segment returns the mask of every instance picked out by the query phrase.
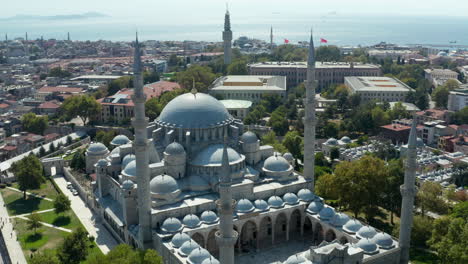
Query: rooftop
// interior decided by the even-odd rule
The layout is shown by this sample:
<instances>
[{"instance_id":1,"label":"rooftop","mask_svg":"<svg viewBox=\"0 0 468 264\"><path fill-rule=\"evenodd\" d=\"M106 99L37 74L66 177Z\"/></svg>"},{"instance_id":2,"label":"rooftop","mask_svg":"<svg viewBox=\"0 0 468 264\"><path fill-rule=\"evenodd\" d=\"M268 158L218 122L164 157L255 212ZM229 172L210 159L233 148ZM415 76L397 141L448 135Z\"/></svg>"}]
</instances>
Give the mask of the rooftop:
<instances>
[{"instance_id":1,"label":"rooftop","mask_svg":"<svg viewBox=\"0 0 468 264\"><path fill-rule=\"evenodd\" d=\"M350 85L353 90L362 92L363 91L373 92L376 91L383 91L406 92L414 90L408 86L397 79L388 77L345 77L345 82Z\"/></svg>"},{"instance_id":2,"label":"rooftop","mask_svg":"<svg viewBox=\"0 0 468 264\"><path fill-rule=\"evenodd\" d=\"M52 93L56 92L61 93L80 93L84 90L81 88L74 87L58 86L59 87L51 86L42 86L38 91L38 93Z\"/></svg>"},{"instance_id":3,"label":"rooftop","mask_svg":"<svg viewBox=\"0 0 468 264\"><path fill-rule=\"evenodd\" d=\"M251 107L252 106L252 102L251 101L243 100L220 100L220 101L226 108L227 109L246 109Z\"/></svg>"},{"instance_id":4,"label":"rooftop","mask_svg":"<svg viewBox=\"0 0 468 264\"><path fill-rule=\"evenodd\" d=\"M307 68L307 62L263 62L249 65L249 67L262 68L270 68L274 67L279 68ZM350 68L352 64L345 62L316 62L314 66L318 69L323 68ZM372 64L366 64L354 63L353 67L361 69L380 69L380 66Z\"/></svg>"}]
</instances>

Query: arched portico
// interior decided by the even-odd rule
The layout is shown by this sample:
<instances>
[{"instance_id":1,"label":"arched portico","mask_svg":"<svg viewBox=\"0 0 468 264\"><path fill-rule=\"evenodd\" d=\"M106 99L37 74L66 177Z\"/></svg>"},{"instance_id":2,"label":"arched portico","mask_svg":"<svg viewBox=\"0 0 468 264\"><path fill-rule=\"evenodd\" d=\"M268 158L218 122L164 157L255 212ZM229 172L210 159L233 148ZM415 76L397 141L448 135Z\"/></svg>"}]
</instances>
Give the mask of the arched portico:
<instances>
[{"instance_id":1,"label":"arched portico","mask_svg":"<svg viewBox=\"0 0 468 264\"><path fill-rule=\"evenodd\" d=\"M275 230L274 234L275 238L275 243L279 243L284 242L287 240L287 218L285 214L284 213L280 213L276 218L275 225Z\"/></svg>"},{"instance_id":2,"label":"arched portico","mask_svg":"<svg viewBox=\"0 0 468 264\"><path fill-rule=\"evenodd\" d=\"M214 229L209 232L208 237L206 243L206 248L209 252L209 253L215 257L218 257L219 255L219 249L218 245L216 241L215 234L218 230L219 229Z\"/></svg>"},{"instance_id":3,"label":"arched portico","mask_svg":"<svg viewBox=\"0 0 468 264\"><path fill-rule=\"evenodd\" d=\"M205 239L202 234L198 233L195 233L190 237L202 247L206 247L205 243Z\"/></svg>"},{"instance_id":4,"label":"arched portico","mask_svg":"<svg viewBox=\"0 0 468 264\"><path fill-rule=\"evenodd\" d=\"M330 242L336 239L336 235L334 231L331 229L329 229L326 233L325 240L328 242Z\"/></svg>"},{"instance_id":5,"label":"arched portico","mask_svg":"<svg viewBox=\"0 0 468 264\"><path fill-rule=\"evenodd\" d=\"M273 241L273 230L272 221L270 217L269 216L265 216L265 217L261 219L259 227L259 233L258 237L260 248L269 247L272 245Z\"/></svg>"},{"instance_id":6,"label":"arched portico","mask_svg":"<svg viewBox=\"0 0 468 264\"><path fill-rule=\"evenodd\" d=\"M314 240L316 245L320 244L324 239L324 231L322 225L320 223L316 223L314 231Z\"/></svg>"},{"instance_id":7,"label":"arched portico","mask_svg":"<svg viewBox=\"0 0 468 264\"><path fill-rule=\"evenodd\" d=\"M242 227L241 234L240 232L241 240L241 251L244 252L252 252L257 249L257 239L258 235L257 228L256 224L252 221L247 221Z\"/></svg>"},{"instance_id":8,"label":"arched portico","mask_svg":"<svg viewBox=\"0 0 468 264\"><path fill-rule=\"evenodd\" d=\"M302 217L300 212L299 209L295 209L297 210L294 210L290 217L289 224L289 238L292 239L299 238L301 235Z\"/></svg>"}]
</instances>

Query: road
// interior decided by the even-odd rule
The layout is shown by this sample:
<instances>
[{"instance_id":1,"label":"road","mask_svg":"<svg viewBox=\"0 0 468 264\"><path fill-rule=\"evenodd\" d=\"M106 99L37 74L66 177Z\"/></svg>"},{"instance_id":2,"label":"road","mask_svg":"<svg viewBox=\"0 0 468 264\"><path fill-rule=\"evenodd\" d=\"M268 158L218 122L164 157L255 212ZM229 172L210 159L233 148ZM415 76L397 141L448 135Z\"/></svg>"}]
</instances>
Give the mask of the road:
<instances>
[{"instance_id":1,"label":"road","mask_svg":"<svg viewBox=\"0 0 468 264\"><path fill-rule=\"evenodd\" d=\"M17 240L16 233L13 229L13 226L11 220L8 215L7 209L6 209L2 195L0 195L0 213L1 219L0 223L3 223L1 230L4 240L6 247L8 250L11 262L15 264L28 264L22 250L20 244ZM2 252L2 257L4 253L6 253Z\"/></svg>"}]
</instances>

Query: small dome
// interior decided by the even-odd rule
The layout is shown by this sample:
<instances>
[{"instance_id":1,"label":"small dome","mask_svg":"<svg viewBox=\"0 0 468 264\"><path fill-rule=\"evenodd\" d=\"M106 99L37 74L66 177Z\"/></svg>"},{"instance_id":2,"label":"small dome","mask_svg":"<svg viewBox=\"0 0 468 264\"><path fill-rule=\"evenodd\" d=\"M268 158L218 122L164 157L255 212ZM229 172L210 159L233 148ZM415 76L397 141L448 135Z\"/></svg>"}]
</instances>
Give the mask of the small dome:
<instances>
[{"instance_id":1,"label":"small dome","mask_svg":"<svg viewBox=\"0 0 468 264\"><path fill-rule=\"evenodd\" d=\"M251 132L252 131L248 131L244 133L243 133L241 137L241 141L246 144L257 143L258 139L255 133Z\"/></svg>"},{"instance_id":2,"label":"small dome","mask_svg":"<svg viewBox=\"0 0 468 264\"><path fill-rule=\"evenodd\" d=\"M284 158L288 161L293 161L294 159L293 155L290 153L288 152L283 154L283 158Z\"/></svg>"},{"instance_id":3,"label":"small dome","mask_svg":"<svg viewBox=\"0 0 468 264\"><path fill-rule=\"evenodd\" d=\"M169 154L170 155L181 155L185 154L185 151L183 146L177 142L174 142L170 144L165 148L165 153Z\"/></svg>"},{"instance_id":4,"label":"small dome","mask_svg":"<svg viewBox=\"0 0 468 264\"><path fill-rule=\"evenodd\" d=\"M202 264L204 260L208 259L211 257L210 253L205 249L200 247L198 248L193 250L190 254L188 258L188 262L191 264Z\"/></svg>"},{"instance_id":5,"label":"small dome","mask_svg":"<svg viewBox=\"0 0 468 264\"><path fill-rule=\"evenodd\" d=\"M150 189L151 193L158 194L167 194L175 192L179 190L179 187L177 181L172 177L168 175L161 175L154 177L150 182Z\"/></svg>"},{"instance_id":6,"label":"small dome","mask_svg":"<svg viewBox=\"0 0 468 264\"><path fill-rule=\"evenodd\" d=\"M134 161L129 162L125 168L124 167L123 173L124 175L129 176L136 177L136 160L132 160Z\"/></svg>"},{"instance_id":7,"label":"small dome","mask_svg":"<svg viewBox=\"0 0 468 264\"><path fill-rule=\"evenodd\" d=\"M424 147L424 143L422 139L418 137L417 139L416 146L420 148L423 147Z\"/></svg>"},{"instance_id":8,"label":"small dome","mask_svg":"<svg viewBox=\"0 0 468 264\"><path fill-rule=\"evenodd\" d=\"M380 248L387 249L392 248L394 243L393 239L392 238L389 234L381 232L381 233L376 234L373 238L372 241L377 244Z\"/></svg>"},{"instance_id":9,"label":"small dome","mask_svg":"<svg viewBox=\"0 0 468 264\"><path fill-rule=\"evenodd\" d=\"M190 215L186 215L183 219L183 223L186 227L191 228L195 228L201 225L201 222L197 215L192 214L188 214Z\"/></svg>"},{"instance_id":10,"label":"small dome","mask_svg":"<svg viewBox=\"0 0 468 264\"><path fill-rule=\"evenodd\" d=\"M357 232L362 228L362 224L357 220L355 219L351 219L343 226L343 230L349 233L353 234Z\"/></svg>"},{"instance_id":11,"label":"small dome","mask_svg":"<svg viewBox=\"0 0 468 264\"><path fill-rule=\"evenodd\" d=\"M200 248L200 247L196 242L191 239L188 241L184 242L180 248L179 249L179 254L183 256L187 256L190 255L193 250Z\"/></svg>"},{"instance_id":12,"label":"small dome","mask_svg":"<svg viewBox=\"0 0 468 264\"><path fill-rule=\"evenodd\" d=\"M308 212L311 214L317 214L321 211L324 206L323 202L319 201L314 201L310 203L307 209L307 213Z\"/></svg>"},{"instance_id":13,"label":"small dome","mask_svg":"<svg viewBox=\"0 0 468 264\"><path fill-rule=\"evenodd\" d=\"M287 171L289 170L291 166L287 160L284 157L280 156L271 156L264 161L264 169L271 171L278 172L282 172Z\"/></svg>"},{"instance_id":14,"label":"small dome","mask_svg":"<svg viewBox=\"0 0 468 264\"><path fill-rule=\"evenodd\" d=\"M101 159L94 165L97 167L105 167L109 164L108 163L105 159Z\"/></svg>"},{"instance_id":15,"label":"small dome","mask_svg":"<svg viewBox=\"0 0 468 264\"><path fill-rule=\"evenodd\" d=\"M119 146L127 144L131 141L130 140L127 136L123 135L117 135L116 138L115 136L111 142L111 145L115 146Z\"/></svg>"},{"instance_id":16,"label":"small dome","mask_svg":"<svg viewBox=\"0 0 468 264\"><path fill-rule=\"evenodd\" d=\"M255 208L251 202L249 200L245 199L240 199L242 200L239 200L236 206L236 211L239 213L246 213L251 212L256 209Z\"/></svg>"},{"instance_id":17,"label":"small dome","mask_svg":"<svg viewBox=\"0 0 468 264\"><path fill-rule=\"evenodd\" d=\"M299 200L306 202L309 202L315 200L315 195L308 189L302 189L298 192L297 196L298 195Z\"/></svg>"},{"instance_id":18,"label":"small dome","mask_svg":"<svg viewBox=\"0 0 468 264\"><path fill-rule=\"evenodd\" d=\"M328 145L338 145L338 143L337 139L333 138L331 138L327 140L326 143Z\"/></svg>"},{"instance_id":19,"label":"small dome","mask_svg":"<svg viewBox=\"0 0 468 264\"><path fill-rule=\"evenodd\" d=\"M126 180L122 183L122 189L126 190L130 190L134 188L134 184L133 181L132 181L128 179Z\"/></svg>"},{"instance_id":20,"label":"small dome","mask_svg":"<svg viewBox=\"0 0 468 264\"><path fill-rule=\"evenodd\" d=\"M284 263L285 264L304 264L308 263L308 260L303 257L304 256L296 255L292 255L294 256L290 256Z\"/></svg>"},{"instance_id":21,"label":"small dome","mask_svg":"<svg viewBox=\"0 0 468 264\"><path fill-rule=\"evenodd\" d=\"M205 223L206 224L212 224L217 223L219 219L217 215L212 211L204 211L201 215L201 221Z\"/></svg>"},{"instance_id":22,"label":"small dome","mask_svg":"<svg viewBox=\"0 0 468 264\"><path fill-rule=\"evenodd\" d=\"M161 230L168 233L173 233L178 232L182 230L182 225L179 219L172 217L170 217L165 220L162 225Z\"/></svg>"},{"instance_id":23,"label":"small dome","mask_svg":"<svg viewBox=\"0 0 468 264\"><path fill-rule=\"evenodd\" d=\"M299 203L299 200L297 196L293 193L286 193L283 197L284 202L289 205L294 205Z\"/></svg>"},{"instance_id":24,"label":"small dome","mask_svg":"<svg viewBox=\"0 0 468 264\"><path fill-rule=\"evenodd\" d=\"M264 200L260 199L258 199L254 201L254 206L255 204L256 209L263 212L264 211L268 211L270 207L269 207L268 203Z\"/></svg>"},{"instance_id":25,"label":"small dome","mask_svg":"<svg viewBox=\"0 0 468 264\"><path fill-rule=\"evenodd\" d=\"M128 154L122 159L121 166L122 164L122 168L124 168L132 161L136 160L136 156L133 154Z\"/></svg>"},{"instance_id":26,"label":"small dome","mask_svg":"<svg viewBox=\"0 0 468 264\"><path fill-rule=\"evenodd\" d=\"M90 153L96 153L108 152L108 148L103 144L98 142L99 143L94 143L90 144L90 145L87 150Z\"/></svg>"},{"instance_id":27,"label":"small dome","mask_svg":"<svg viewBox=\"0 0 468 264\"><path fill-rule=\"evenodd\" d=\"M185 233L178 233L172 238L171 243L174 248L178 248L182 246L182 244L190 240L191 240L190 236Z\"/></svg>"},{"instance_id":28,"label":"small dome","mask_svg":"<svg viewBox=\"0 0 468 264\"><path fill-rule=\"evenodd\" d=\"M322 220L328 220L333 219L331 218L335 215L335 211L332 207L326 206L319 212L319 218Z\"/></svg>"},{"instance_id":29,"label":"small dome","mask_svg":"<svg viewBox=\"0 0 468 264\"><path fill-rule=\"evenodd\" d=\"M349 220L349 218L346 214L342 213L336 213L332 218L330 221L330 224L336 227L341 227L346 224Z\"/></svg>"},{"instance_id":30,"label":"small dome","mask_svg":"<svg viewBox=\"0 0 468 264\"><path fill-rule=\"evenodd\" d=\"M376 244L370 240L366 238L363 239L361 239L357 244L356 242L355 246L361 248L364 252L366 254L374 254L378 252L378 248Z\"/></svg>"},{"instance_id":31,"label":"small dome","mask_svg":"<svg viewBox=\"0 0 468 264\"><path fill-rule=\"evenodd\" d=\"M215 145L210 145L199 152L191 163L197 166L206 166L213 165L217 166L221 165L224 146L223 144L213 144ZM240 162L243 158L237 151L227 146L228 159L230 164L237 162Z\"/></svg>"},{"instance_id":32,"label":"small dome","mask_svg":"<svg viewBox=\"0 0 468 264\"><path fill-rule=\"evenodd\" d=\"M373 238L376 234L377 233L375 229L373 227L367 226L362 226L357 233L357 237L361 239L364 238L369 238L369 239Z\"/></svg>"},{"instance_id":33,"label":"small dome","mask_svg":"<svg viewBox=\"0 0 468 264\"><path fill-rule=\"evenodd\" d=\"M347 144L351 143L351 139L349 137L345 136L344 136L340 139L343 143Z\"/></svg>"},{"instance_id":34,"label":"small dome","mask_svg":"<svg viewBox=\"0 0 468 264\"><path fill-rule=\"evenodd\" d=\"M284 207L284 201L278 196L273 196L268 199L268 204L269 204L271 208L280 208Z\"/></svg>"},{"instance_id":35,"label":"small dome","mask_svg":"<svg viewBox=\"0 0 468 264\"><path fill-rule=\"evenodd\" d=\"M210 258L206 259L201 263L203 264L220 264L220 262L216 259L214 257L210 256Z\"/></svg>"}]
</instances>

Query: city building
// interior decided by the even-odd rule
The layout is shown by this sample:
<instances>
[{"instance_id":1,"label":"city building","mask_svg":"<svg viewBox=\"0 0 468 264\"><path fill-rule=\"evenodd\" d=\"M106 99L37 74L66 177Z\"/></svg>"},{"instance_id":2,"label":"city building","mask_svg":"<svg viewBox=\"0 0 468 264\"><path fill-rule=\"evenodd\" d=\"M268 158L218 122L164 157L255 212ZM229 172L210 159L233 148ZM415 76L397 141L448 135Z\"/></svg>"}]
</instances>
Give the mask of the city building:
<instances>
[{"instance_id":1,"label":"city building","mask_svg":"<svg viewBox=\"0 0 468 264\"><path fill-rule=\"evenodd\" d=\"M410 126L403 125L395 123L387 125L381 126L381 131L380 135L382 138L391 140L393 144L402 144L400 143L406 144L408 139L411 128Z\"/></svg>"},{"instance_id":2,"label":"city building","mask_svg":"<svg viewBox=\"0 0 468 264\"><path fill-rule=\"evenodd\" d=\"M454 71L447 69L426 69L424 70L425 74L425 79L426 79L431 82L434 86L435 87L442 85L448 80L453 79L458 81L458 73Z\"/></svg>"},{"instance_id":3,"label":"city building","mask_svg":"<svg viewBox=\"0 0 468 264\"><path fill-rule=\"evenodd\" d=\"M238 119L244 119L247 115L252 105L252 101L242 100L220 100L220 101L232 116Z\"/></svg>"},{"instance_id":4,"label":"city building","mask_svg":"<svg viewBox=\"0 0 468 264\"><path fill-rule=\"evenodd\" d=\"M63 99L62 100L67 97L71 96L84 94L84 90L81 88L74 87L58 86L44 86L42 87L36 91L36 93L34 97L35 99L44 102L50 100L48 99L53 99L53 97L60 97Z\"/></svg>"},{"instance_id":5,"label":"city building","mask_svg":"<svg viewBox=\"0 0 468 264\"><path fill-rule=\"evenodd\" d=\"M353 143L349 137L345 136L339 140L334 138L330 138L323 143L322 144L321 149L325 156L330 156L331 150L335 148L339 149L341 148L345 148L347 144Z\"/></svg>"},{"instance_id":6,"label":"city building","mask_svg":"<svg viewBox=\"0 0 468 264\"><path fill-rule=\"evenodd\" d=\"M416 116L417 122L418 124L422 124L426 122L436 121L441 120L448 124L450 123L450 115L452 112L447 110L431 109L427 109L427 110L416 112Z\"/></svg>"},{"instance_id":7,"label":"city building","mask_svg":"<svg viewBox=\"0 0 468 264\"><path fill-rule=\"evenodd\" d=\"M459 111L464 108L468 105L468 89L456 89L458 90L450 91L449 93L447 109L450 111Z\"/></svg>"},{"instance_id":8,"label":"city building","mask_svg":"<svg viewBox=\"0 0 468 264\"><path fill-rule=\"evenodd\" d=\"M239 100L247 100L255 103L260 101L265 94L278 94L282 99L286 99L286 77L280 76L266 76L244 75L229 75L217 78L210 87L208 93L213 96L218 97L218 96L224 99Z\"/></svg>"},{"instance_id":9,"label":"city building","mask_svg":"<svg viewBox=\"0 0 468 264\"><path fill-rule=\"evenodd\" d=\"M351 94L358 94L361 98L361 102L366 102L374 100L384 102L389 102L400 101L404 102L408 93L414 91L414 90L402 82L395 78L387 77L345 77L345 84L350 90Z\"/></svg>"},{"instance_id":10,"label":"city building","mask_svg":"<svg viewBox=\"0 0 468 264\"><path fill-rule=\"evenodd\" d=\"M333 84L343 84L345 76L381 76L381 70L380 66L371 64L350 63L342 62L315 62L315 76L318 91ZM249 74L254 75L281 76L286 76L288 88L292 88L302 83L306 80L307 62L263 62L249 65Z\"/></svg>"}]
</instances>

